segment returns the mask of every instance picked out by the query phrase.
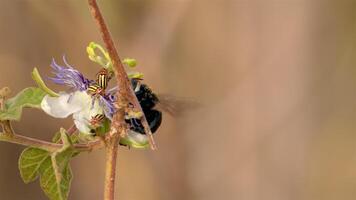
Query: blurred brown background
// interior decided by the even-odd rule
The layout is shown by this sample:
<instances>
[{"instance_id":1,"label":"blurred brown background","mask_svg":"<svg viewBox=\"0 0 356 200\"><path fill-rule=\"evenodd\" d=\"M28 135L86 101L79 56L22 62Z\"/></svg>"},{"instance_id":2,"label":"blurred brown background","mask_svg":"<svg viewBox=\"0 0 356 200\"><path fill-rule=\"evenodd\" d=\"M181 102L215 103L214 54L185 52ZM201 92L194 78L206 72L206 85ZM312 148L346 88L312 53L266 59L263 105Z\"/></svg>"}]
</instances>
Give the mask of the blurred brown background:
<instances>
[{"instance_id":1,"label":"blurred brown background","mask_svg":"<svg viewBox=\"0 0 356 200\"><path fill-rule=\"evenodd\" d=\"M139 71L145 72L145 81L157 92L198 100L204 107L175 119L165 114L163 124L155 137L160 149L155 152L121 148L119 154L117 199L124 200L199 200L234 199L245 200L315 200L356 199L356 1L296 0L98 0L122 57L135 57L139 62ZM66 54L68 61L91 78L99 68L87 58L85 47L91 41L102 42L90 15L85 0L0 0L0 86L10 86L14 93L34 84L30 76L31 71L36 65L42 74L50 75L49 64L53 56L60 63L62 54ZM0 200L39 200L46 199L37 182L26 185L21 181L17 168L17 159L23 147L5 143L0 143ZM72 163L74 178L69 200L102 200L104 173L104 151L80 154ZM38 111L26 110L20 123L15 124L16 132L48 140L59 127L70 127L71 120L56 120ZM56 90L66 89L52 85Z\"/></svg>"}]
</instances>

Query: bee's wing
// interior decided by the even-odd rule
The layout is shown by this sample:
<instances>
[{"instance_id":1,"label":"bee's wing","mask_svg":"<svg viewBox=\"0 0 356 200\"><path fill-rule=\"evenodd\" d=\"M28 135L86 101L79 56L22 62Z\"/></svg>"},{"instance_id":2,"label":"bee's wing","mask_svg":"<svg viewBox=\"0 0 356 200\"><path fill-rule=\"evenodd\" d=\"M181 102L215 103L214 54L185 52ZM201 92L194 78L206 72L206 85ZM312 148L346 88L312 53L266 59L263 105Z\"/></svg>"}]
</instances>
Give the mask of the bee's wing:
<instances>
[{"instance_id":1,"label":"bee's wing","mask_svg":"<svg viewBox=\"0 0 356 200\"><path fill-rule=\"evenodd\" d=\"M176 97L168 94L159 94L157 95L159 100L156 106L154 107L165 112L175 117L177 117L188 111L190 111L198 108L202 106L197 102L193 100L185 98Z\"/></svg>"}]
</instances>

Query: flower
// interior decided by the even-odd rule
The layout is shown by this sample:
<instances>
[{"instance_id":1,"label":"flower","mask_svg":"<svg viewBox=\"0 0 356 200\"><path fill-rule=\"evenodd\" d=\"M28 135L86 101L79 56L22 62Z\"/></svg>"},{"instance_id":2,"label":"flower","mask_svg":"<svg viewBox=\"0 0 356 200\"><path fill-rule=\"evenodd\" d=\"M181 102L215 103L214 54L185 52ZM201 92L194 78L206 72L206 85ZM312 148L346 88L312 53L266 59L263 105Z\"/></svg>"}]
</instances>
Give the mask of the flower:
<instances>
[{"instance_id":1,"label":"flower","mask_svg":"<svg viewBox=\"0 0 356 200\"><path fill-rule=\"evenodd\" d=\"M105 133L110 126L112 118L116 111L116 109L114 105L116 101L116 93L119 88L115 87L110 89L104 88L98 83L98 80L92 80L88 79L71 65L70 66L63 55L64 66L57 64L53 58L50 66L53 70L53 77L48 78L58 85L66 86L71 89L67 92L61 92L57 93L49 89L44 83L37 70L38 69L34 69L33 76L34 80L48 93L43 99L41 103L42 110L52 117L59 118L65 118L72 116L76 127L81 133L91 135L95 133ZM87 49L90 59L99 64L105 69L111 72L111 60L107 53L100 45L92 43ZM123 145L136 148L145 148L149 146L147 135L137 132L130 128L126 137L120 139L120 144ZM127 75L130 79L143 78L143 74L136 72ZM99 49L105 57L97 56L94 49ZM104 120L98 124L95 120L101 120L104 115ZM132 121L127 123L132 125Z\"/></svg>"},{"instance_id":2,"label":"flower","mask_svg":"<svg viewBox=\"0 0 356 200\"><path fill-rule=\"evenodd\" d=\"M115 111L113 108L112 103L106 100L106 97L101 96L97 98L90 95L87 92L88 87L95 82L84 77L84 75L67 63L64 56L63 59L65 66L61 66L56 63L54 59L52 61L51 66L54 70L53 73L55 77L48 78L54 82L54 83L67 86L71 88L72 92L68 93L64 92L59 93L59 97L53 97L46 95L43 99L41 103L41 108L48 114L56 118L66 118L71 115L73 115L74 122L79 131L86 134L91 134L92 128L90 122L93 117L99 114L104 114L109 116L107 117L111 117Z\"/></svg>"},{"instance_id":3,"label":"flower","mask_svg":"<svg viewBox=\"0 0 356 200\"><path fill-rule=\"evenodd\" d=\"M95 83L95 81L85 78L84 75L67 63L64 55L63 59L65 66L61 66L56 63L54 59L52 61L51 66L54 70L53 75L54 73L55 77L48 78L55 83L61 85L65 85L69 87L73 90L86 91L90 85ZM115 88L110 89L103 95L98 96L99 103L101 107L103 107L104 112L105 116L111 120L113 115L115 112L114 103L116 99L115 96L118 87L113 87Z\"/></svg>"}]
</instances>

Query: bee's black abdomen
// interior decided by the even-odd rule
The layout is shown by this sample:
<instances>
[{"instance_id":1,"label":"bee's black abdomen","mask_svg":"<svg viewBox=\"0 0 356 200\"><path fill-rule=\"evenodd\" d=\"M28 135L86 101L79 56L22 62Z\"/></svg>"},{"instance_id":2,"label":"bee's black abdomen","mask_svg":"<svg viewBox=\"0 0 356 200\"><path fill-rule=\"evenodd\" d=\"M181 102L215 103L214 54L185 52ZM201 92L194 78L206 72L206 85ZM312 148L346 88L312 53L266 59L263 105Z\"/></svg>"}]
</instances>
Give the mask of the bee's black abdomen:
<instances>
[{"instance_id":1,"label":"bee's black abdomen","mask_svg":"<svg viewBox=\"0 0 356 200\"><path fill-rule=\"evenodd\" d=\"M138 85L138 81L132 78L131 82L132 86L135 91L135 94L139 102L152 132L153 134L158 129L161 124L162 120L162 114L160 111L153 109L158 102L158 98L147 85L140 83L139 88ZM125 121L131 125L130 129L133 131L143 134L145 134L144 128L140 120L141 119L132 118Z\"/></svg>"},{"instance_id":2,"label":"bee's black abdomen","mask_svg":"<svg viewBox=\"0 0 356 200\"><path fill-rule=\"evenodd\" d=\"M160 111L152 109L153 110L150 110L146 112L145 113L146 118L148 122L152 133L156 132L156 131L159 127L161 125L162 119L162 113Z\"/></svg>"},{"instance_id":3,"label":"bee's black abdomen","mask_svg":"<svg viewBox=\"0 0 356 200\"><path fill-rule=\"evenodd\" d=\"M130 130L134 131L135 132L142 133L140 134L145 134L144 128L140 120L141 119L134 118L130 118L132 119L125 119L126 123L130 124Z\"/></svg>"},{"instance_id":4,"label":"bee's black abdomen","mask_svg":"<svg viewBox=\"0 0 356 200\"><path fill-rule=\"evenodd\" d=\"M161 125L162 119L162 114L160 111L151 109L153 110L148 110L144 111L145 116L150 127L152 133L156 132L156 131L159 127ZM133 118L131 119L125 119L127 120L125 121L131 125L130 129L135 132L142 133L140 134L145 134L144 128L142 124L140 119Z\"/></svg>"}]
</instances>

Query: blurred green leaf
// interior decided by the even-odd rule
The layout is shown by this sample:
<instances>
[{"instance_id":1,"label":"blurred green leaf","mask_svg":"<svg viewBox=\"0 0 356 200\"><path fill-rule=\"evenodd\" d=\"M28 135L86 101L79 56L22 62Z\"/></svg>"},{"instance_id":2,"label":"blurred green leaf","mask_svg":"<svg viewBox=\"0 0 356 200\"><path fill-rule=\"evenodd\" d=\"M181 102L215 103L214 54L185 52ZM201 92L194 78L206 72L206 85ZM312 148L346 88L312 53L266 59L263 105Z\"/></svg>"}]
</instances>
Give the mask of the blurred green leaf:
<instances>
[{"instance_id":1,"label":"blurred green leaf","mask_svg":"<svg viewBox=\"0 0 356 200\"><path fill-rule=\"evenodd\" d=\"M0 111L0 120L14 120L18 121L21 118L22 110L25 107L36 108L40 108L40 105L43 98L46 94L42 89L38 88L31 87L23 90L14 97L6 101L5 105L5 109L4 111Z\"/></svg>"}]
</instances>

